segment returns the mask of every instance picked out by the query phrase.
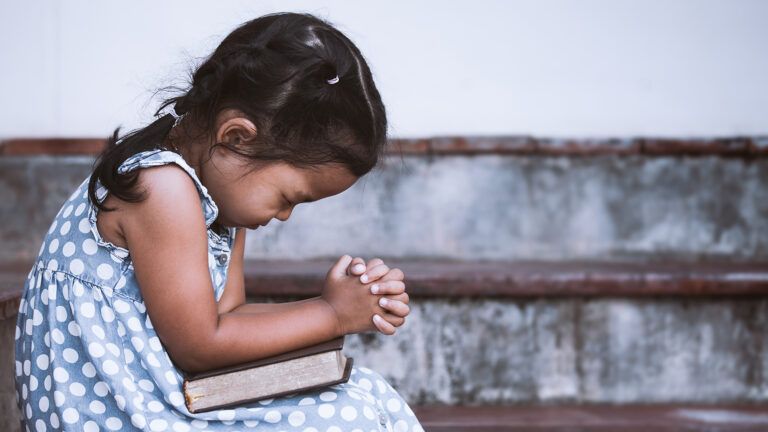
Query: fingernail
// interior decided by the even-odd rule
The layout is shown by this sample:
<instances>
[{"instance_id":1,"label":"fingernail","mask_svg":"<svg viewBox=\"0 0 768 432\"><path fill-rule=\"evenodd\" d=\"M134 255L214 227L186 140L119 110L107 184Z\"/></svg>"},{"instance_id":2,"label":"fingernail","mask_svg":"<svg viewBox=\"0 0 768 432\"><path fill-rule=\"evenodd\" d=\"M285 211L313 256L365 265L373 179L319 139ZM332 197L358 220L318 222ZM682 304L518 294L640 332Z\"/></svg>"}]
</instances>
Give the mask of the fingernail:
<instances>
[{"instance_id":1,"label":"fingernail","mask_svg":"<svg viewBox=\"0 0 768 432\"><path fill-rule=\"evenodd\" d=\"M360 279L363 283L367 283L369 278L367 274L363 274L360 278Z\"/></svg>"},{"instance_id":2,"label":"fingernail","mask_svg":"<svg viewBox=\"0 0 768 432\"><path fill-rule=\"evenodd\" d=\"M358 272L366 271L365 270L365 266L362 264L358 264L354 266L354 270Z\"/></svg>"},{"instance_id":3,"label":"fingernail","mask_svg":"<svg viewBox=\"0 0 768 432\"><path fill-rule=\"evenodd\" d=\"M388 300L386 298L382 298L379 300L379 304L383 307L387 305L388 304Z\"/></svg>"},{"instance_id":4,"label":"fingernail","mask_svg":"<svg viewBox=\"0 0 768 432\"><path fill-rule=\"evenodd\" d=\"M377 284L372 284L370 288L371 292L374 294L378 293L379 289L379 285Z\"/></svg>"},{"instance_id":5,"label":"fingernail","mask_svg":"<svg viewBox=\"0 0 768 432\"><path fill-rule=\"evenodd\" d=\"M374 321L378 322L381 321L381 317L380 316L375 314L373 317Z\"/></svg>"}]
</instances>

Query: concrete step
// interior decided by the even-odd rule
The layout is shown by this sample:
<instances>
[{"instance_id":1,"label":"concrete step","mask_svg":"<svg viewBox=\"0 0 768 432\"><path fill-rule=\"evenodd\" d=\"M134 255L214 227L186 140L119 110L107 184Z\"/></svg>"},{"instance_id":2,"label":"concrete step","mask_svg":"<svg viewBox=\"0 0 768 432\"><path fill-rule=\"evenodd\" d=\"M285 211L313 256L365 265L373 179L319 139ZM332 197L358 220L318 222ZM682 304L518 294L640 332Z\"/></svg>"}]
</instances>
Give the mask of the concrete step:
<instances>
[{"instance_id":1,"label":"concrete step","mask_svg":"<svg viewBox=\"0 0 768 432\"><path fill-rule=\"evenodd\" d=\"M386 260L390 266L404 269L412 310L405 325L392 337L373 332L349 336L344 350L358 362L382 372L407 399L416 404L473 405L527 403L652 403L675 402L721 403L768 402L768 267L763 263L528 263L410 261ZM248 302L283 302L319 295L325 273L332 261L278 262L247 260L245 265ZM17 264L0 271L0 281L4 280L6 321L17 308L21 284L29 266ZM8 325L3 340L12 341L14 325Z\"/></svg>"},{"instance_id":2,"label":"concrete step","mask_svg":"<svg viewBox=\"0 0 768 432\"><path fill-rule=\"evenodd\" d=\"M412 408L427 432L513 432L517 431L558 432L606 432L611 431L634 432L677 432L681 431L732 432L755 432L768 430L768 405L688 405L661 404L656 405L579 405L521 406L417 406Z\"/></svg>"}]
</instances>

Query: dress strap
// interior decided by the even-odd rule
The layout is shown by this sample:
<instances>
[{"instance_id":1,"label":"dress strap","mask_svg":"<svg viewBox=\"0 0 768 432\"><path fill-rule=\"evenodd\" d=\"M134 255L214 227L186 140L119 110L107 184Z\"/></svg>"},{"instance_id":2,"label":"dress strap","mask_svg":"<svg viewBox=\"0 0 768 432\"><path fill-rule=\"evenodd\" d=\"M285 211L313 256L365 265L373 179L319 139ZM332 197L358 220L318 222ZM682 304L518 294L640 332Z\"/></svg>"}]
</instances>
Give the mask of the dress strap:
<instances>
[{"instance_id":1,"label":"dress strap","mask_svg":"<svg viewBox=\"0 0 768 432\"><path fill-rule=\"evenodd\" d=\"M198 190L203 206L206 227L210 227L218 215L218 207L197 175L194 170L183 158L180 154L168 150L158 149L154 149L140 152L126 159L118 168L118 173L124 173L132 170L138 167L148 167L157 166L174 163L183 168L192 178ZM100 187L97 191L97 196L100 202L106 194L106 190Z\"/></svg>"}]
</instances>

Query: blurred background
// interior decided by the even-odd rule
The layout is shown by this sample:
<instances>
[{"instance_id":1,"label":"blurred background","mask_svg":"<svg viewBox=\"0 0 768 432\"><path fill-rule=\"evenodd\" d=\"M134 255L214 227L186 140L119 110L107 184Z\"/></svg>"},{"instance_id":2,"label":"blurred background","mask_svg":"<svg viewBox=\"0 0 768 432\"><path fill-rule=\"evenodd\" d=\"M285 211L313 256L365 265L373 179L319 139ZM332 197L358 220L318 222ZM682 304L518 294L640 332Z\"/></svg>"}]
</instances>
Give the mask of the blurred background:
<instances>
[{"instance_id":1,"label":"blurred background","mask_svg":"<svg viewBox=\"0 0 768 432\"><path fill-rule=\"evenodd\" d=\"M151 122L165 86L185 86L187 76L237 24L276 11L309 12L329 21L356 43L368 62L389 114L391 150L382 165L342 194L297 207L289 220L248 232L246 251L247 301L290 301L317 295L326 271L341 254L377 258L404 271L413 311L394 336L373 333L348 336L344 351L359 364L378 370L411 403L427 430L598 430L619 426L626 430L768 430L768 25L768 2L756 0L598 1L388 1L384 2L322 1L0 2L0 93L5 101L0 107L0 300L0 417L16 428L12 345L19 294L46 230L62 204L84 178L115 126L124 133Z\"/></svg>"}]
</instances>

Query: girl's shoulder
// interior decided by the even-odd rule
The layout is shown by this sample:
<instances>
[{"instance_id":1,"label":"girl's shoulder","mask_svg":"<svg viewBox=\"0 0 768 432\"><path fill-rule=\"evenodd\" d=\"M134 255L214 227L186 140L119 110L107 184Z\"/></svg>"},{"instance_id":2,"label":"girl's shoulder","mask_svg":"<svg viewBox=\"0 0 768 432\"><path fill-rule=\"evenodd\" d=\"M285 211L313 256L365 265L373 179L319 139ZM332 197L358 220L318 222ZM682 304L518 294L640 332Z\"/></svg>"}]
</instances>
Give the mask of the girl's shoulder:
<instances>
[{"instance_id":1,"label":"girl's shoulder","mask_svg":"<svg viewBox=\"0 0 768 432\"><path fill-rule=\"evenodd\" d=\"M206 227L210 227L218 215L219 210L217 205L202 182L197 175L195 171L184 159L181 155L169 150L157 149L143 151L129 157L119 166L117 171L121 174L138 169L173 164L181 168L192 180L197 190L198 194L203 206ZM97 195L100 201L103 199L97 188ZM107 194L103 192L103 197Z\"/></svg>"}]
</instances>

